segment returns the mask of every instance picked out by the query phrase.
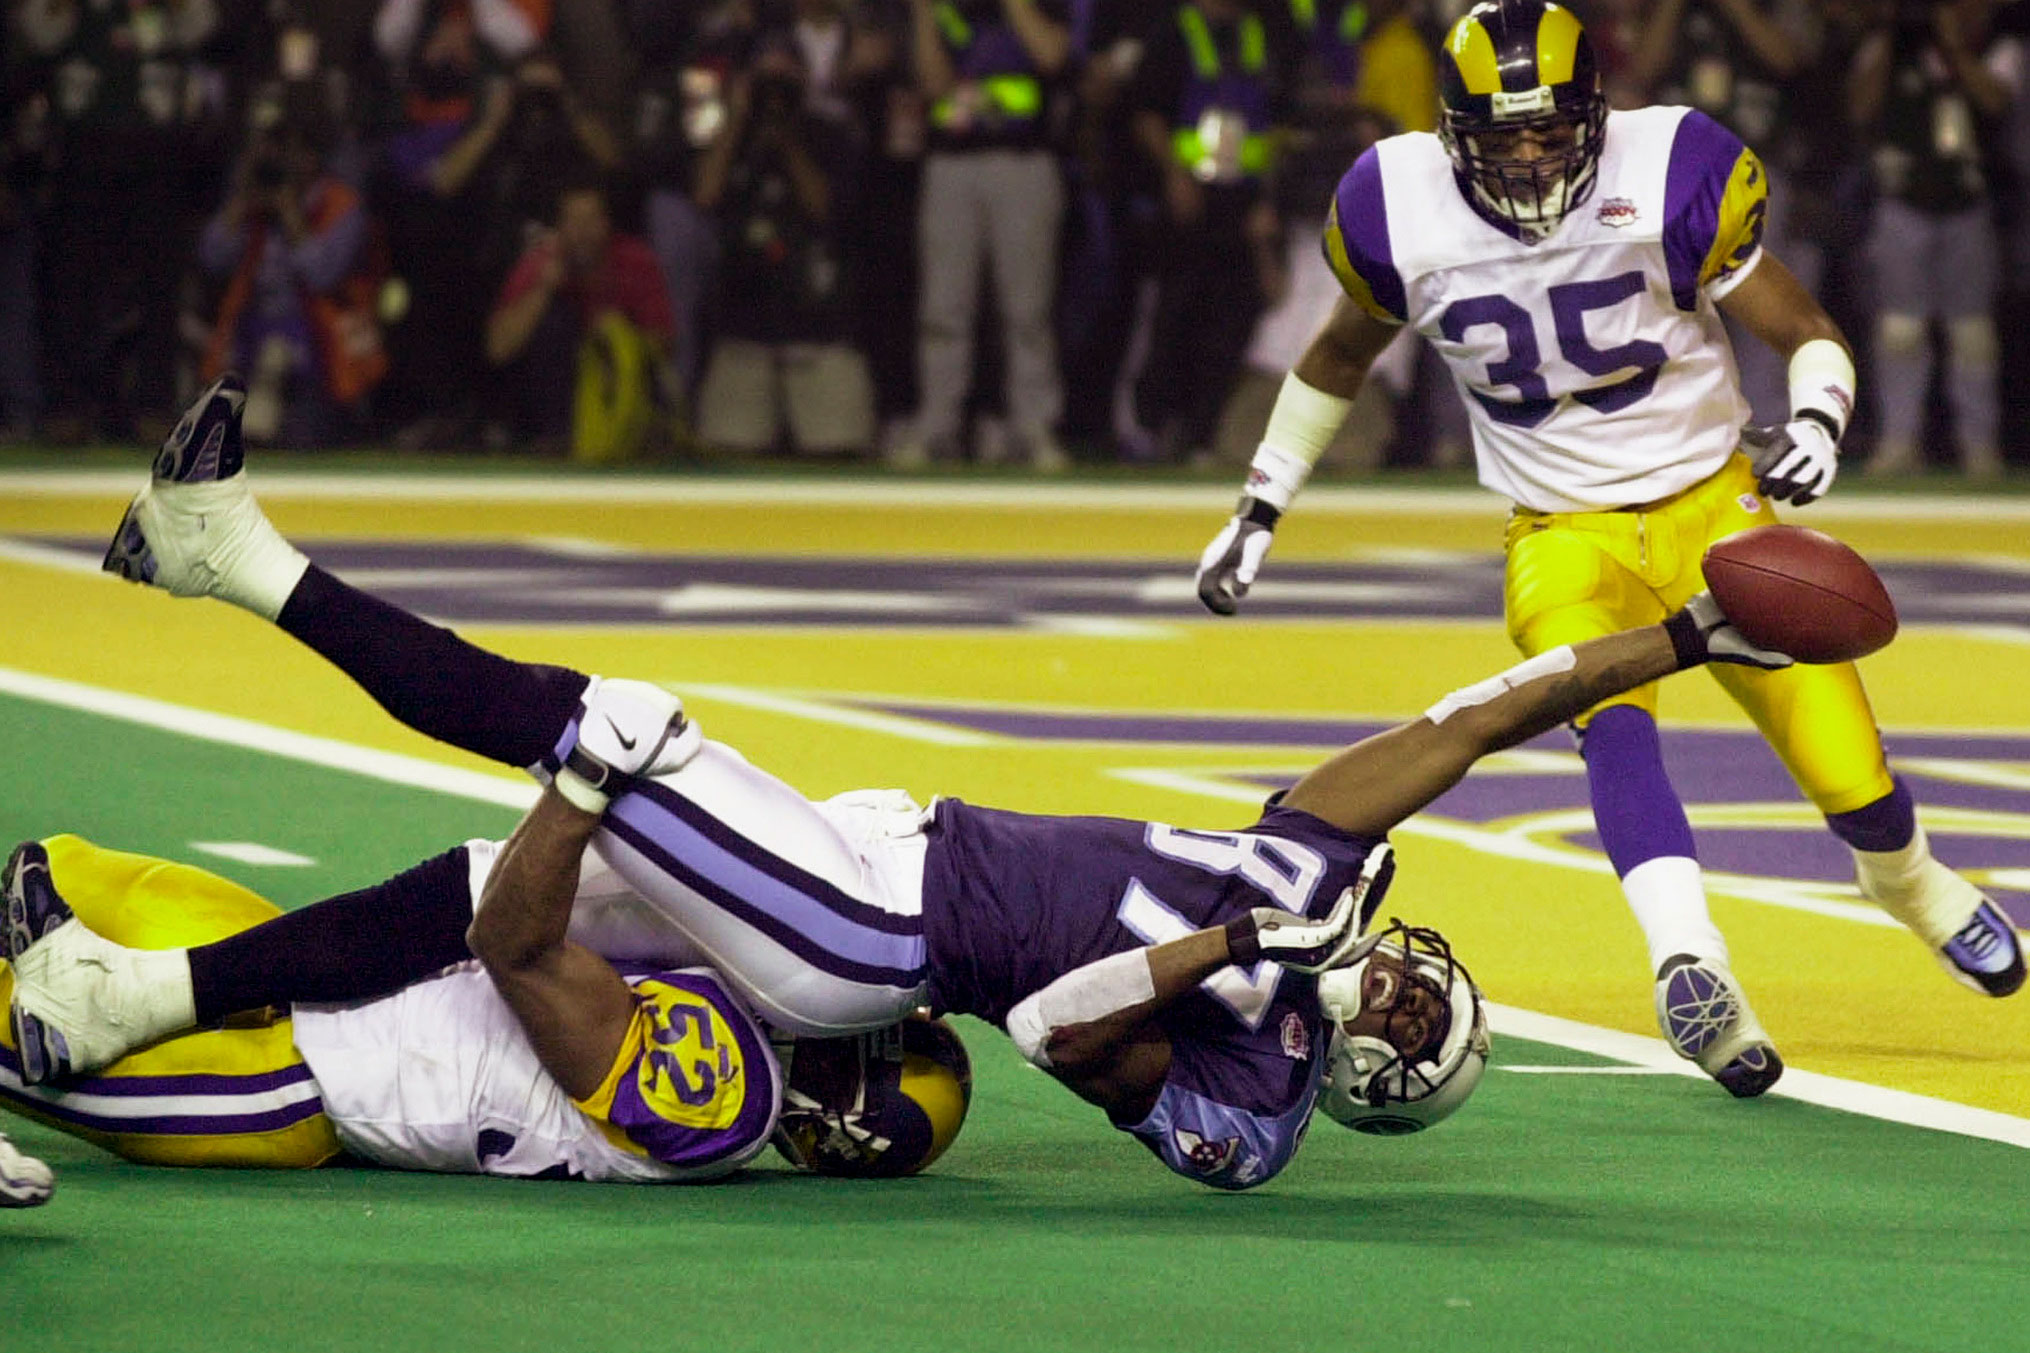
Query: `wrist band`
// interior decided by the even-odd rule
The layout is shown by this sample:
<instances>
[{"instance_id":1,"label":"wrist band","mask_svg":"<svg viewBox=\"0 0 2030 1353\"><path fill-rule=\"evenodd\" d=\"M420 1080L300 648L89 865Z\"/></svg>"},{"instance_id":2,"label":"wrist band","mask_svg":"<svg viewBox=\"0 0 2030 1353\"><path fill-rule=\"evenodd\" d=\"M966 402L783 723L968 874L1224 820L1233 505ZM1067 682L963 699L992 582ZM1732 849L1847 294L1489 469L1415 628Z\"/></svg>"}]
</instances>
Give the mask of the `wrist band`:
<instances>
[{"instance_id":1,"label":"wrist band","mask_svg":"<svg viewBox=\"0 0 2030 1353\"><path fill-rule=\"evenodd\" d=\"M1810 418L1825 425L1837 445L1854 410L1856 378L1852 357L1842 345L1829 339L1817 338L1801 344L1792 355L1787 368L1790 403L1793 419Z\"/></svg>"}]
</instances>

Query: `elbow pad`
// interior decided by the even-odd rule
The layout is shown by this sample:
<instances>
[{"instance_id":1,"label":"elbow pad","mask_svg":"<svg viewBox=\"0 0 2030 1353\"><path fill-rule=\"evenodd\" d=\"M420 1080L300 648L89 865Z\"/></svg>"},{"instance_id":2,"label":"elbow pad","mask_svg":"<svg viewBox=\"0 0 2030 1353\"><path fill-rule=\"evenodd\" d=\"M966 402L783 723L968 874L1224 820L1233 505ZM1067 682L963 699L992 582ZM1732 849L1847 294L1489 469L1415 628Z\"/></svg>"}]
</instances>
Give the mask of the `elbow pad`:
<instances>
[{"instance_id":1,"label":"elbow pad","mask_svg":"<svg viewBox=\"0 0 2030 1353\"><path fill-rule=\"evenodd\" d=\"M1030 1063L1046 1071L1052 1067L1047 1046L1051 1033L1060 1028L1089 1023L1152 1000L1155 991L1145 949L1135 949L1103 958L1067 973L1019 1002L1009 1012L1005 1028L1017 1048Z\"/></svg>"}]
</instances>

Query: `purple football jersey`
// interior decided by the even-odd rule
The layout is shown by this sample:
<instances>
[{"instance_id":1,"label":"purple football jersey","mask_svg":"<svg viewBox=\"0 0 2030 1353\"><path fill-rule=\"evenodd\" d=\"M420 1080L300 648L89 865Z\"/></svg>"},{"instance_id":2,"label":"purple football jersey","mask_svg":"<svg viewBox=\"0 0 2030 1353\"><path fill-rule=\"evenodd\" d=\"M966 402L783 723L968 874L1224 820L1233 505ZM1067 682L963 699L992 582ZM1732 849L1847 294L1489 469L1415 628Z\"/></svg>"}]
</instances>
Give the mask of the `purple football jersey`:
<instances>
[{"instance_id":1,"label":"purple football jersey","mask_svg":"<svg viewBox=\"0 0 2030 1353\"><path fill-rule=\"evenodd\" d=\"M1111 954L1171 940L1267 904L1321 917L1354 882L1376 840L1352 835L1304 812L1272 805L1253 826L1237 831L1184 830L1162 824L1098 817L1050 817L991 810L946 798L937 807L924 874L924 923L929 948L933 1003L942 1010L970 1013L1003 1025L1012 1006L1061 975ZM1248 969L1225 967L1157 1017L1174 1050L1165 1103L1180 1095L1281 1124L1274 1161L1256 1161L1254 1183L1288 1159L1315 1089L1326 1040L1313 982L1265 960ZM1217 1148L1154 1140L1160 1125L1121 1124L1186 1173L1213 1174L1185 1162L1219 1165Z\"/></svg>"}]
</instances>

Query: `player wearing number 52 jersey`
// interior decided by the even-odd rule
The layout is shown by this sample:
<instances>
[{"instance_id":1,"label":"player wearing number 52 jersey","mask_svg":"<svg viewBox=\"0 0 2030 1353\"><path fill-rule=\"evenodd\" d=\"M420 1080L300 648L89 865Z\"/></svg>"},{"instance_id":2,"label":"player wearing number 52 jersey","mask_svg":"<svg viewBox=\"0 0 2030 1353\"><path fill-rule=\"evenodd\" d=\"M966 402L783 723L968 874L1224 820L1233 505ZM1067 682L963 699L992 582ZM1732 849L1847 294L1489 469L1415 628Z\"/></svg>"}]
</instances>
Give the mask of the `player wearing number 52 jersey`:
<instances>
[{"instance_id":1,"label":"player wearing number 52 jersey","mask_svg":"<svg viewBox=\"0 0 2030 1353\"><path fill-rule=\"evenodd\" d=\"M1231 614L1265 557L1275 527L1344 417L1373 359L1404 325L1423 335L1446 360L1471 419L1480 481L1515 504L1506 533L1506 628L1525 655L1656 620L1702 589L1701 558L1711 540L1776 519L1769 500L1808 504L1830 487L1855 391L1850 353L1832 321L1761 242L1767 183L1756 155L1703 113L1679 107L1608 112L1586 33L1568 10L1539 0L1479 3L1452 28L1442 52L1442 131L1385 138L1365 153L1340 182L1322 243L1345 294L1284 383L1236 513L1202 556L1198 592L1211 610ZM1853 849L1861 891L1919 934L1961 982L1996 997L2020 987L2025 969L2014 929L1977 889L1932 858L1907 789L1891 775L1864 691L1851 664L1766 671L1716 666L1714 676L1755 721L1835 833ZM1663 769L1655 722L1655 684L1616 695L1576 719L1600 835L1646 937L1659 1024L1676 1049L1741 1097L1766 1091L1783 1066L1730 969L1724 941L1708 914L1688 821ZM1789 360L1793 420L1777 428L1749 428L1721 311Z\"/></svg>"}]
</instances>

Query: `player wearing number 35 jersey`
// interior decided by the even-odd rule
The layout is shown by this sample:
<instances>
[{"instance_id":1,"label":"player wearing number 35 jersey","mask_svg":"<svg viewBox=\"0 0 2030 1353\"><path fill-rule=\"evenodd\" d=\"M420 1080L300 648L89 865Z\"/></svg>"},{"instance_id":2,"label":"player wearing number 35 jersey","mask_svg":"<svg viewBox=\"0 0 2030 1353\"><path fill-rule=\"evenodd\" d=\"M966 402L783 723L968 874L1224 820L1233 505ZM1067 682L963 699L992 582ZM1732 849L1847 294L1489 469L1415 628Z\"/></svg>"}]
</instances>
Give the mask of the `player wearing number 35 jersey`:
<instances>
[{"instance_id":1,"label":"player wearing number 35 jersey","mask_svg":"<svg viewBox=\"0 0 2030 1353\"><path fill-rule=\"evenodd\" d=\"M1476 4L1450 31L1442 55L1442 131L1389 137L1369 149L1340 181L1322 244L1345 295L1284 383L1238 509L1201 558L1198 591L1210 610L1231 614L1265 558L1274 529L1345 416L1373 358L1406 325L1444 356L1471 419L1480 481L1515 504L1506 533L1505 621L1514 643L1527 655L1656 620L1702 589L1701 556L1711 540L1776 519L1769 499L1807 505L1831 486L1856 384L1849 351L1833 322L1761 242L1767 185L1756 155L1703 113L1675 106L1608 112L1586 33L1568 10L1541 0ZM2000 997L2022 985L2024 964L2013 928L1978 890L1931 857L1907 789L1891 775L1859 677L1848 664L1767 671L1717 666L1713 674L1755 721L1836 834L1853 849L1861 891L1916 932L1966 986ZM1646 936L1659 1025L1671 1043L1738 1096L1761 1094L1783 1066L1730 969L1725 942L1708 914L1689 824L1664 771L1655 724L1657 688L1649 683L1616 696L1576 718L1600 835ZM1793 418L1778 428L1749 428L1721 311L1789 359Z\"/></svg>"}]
</instances>

